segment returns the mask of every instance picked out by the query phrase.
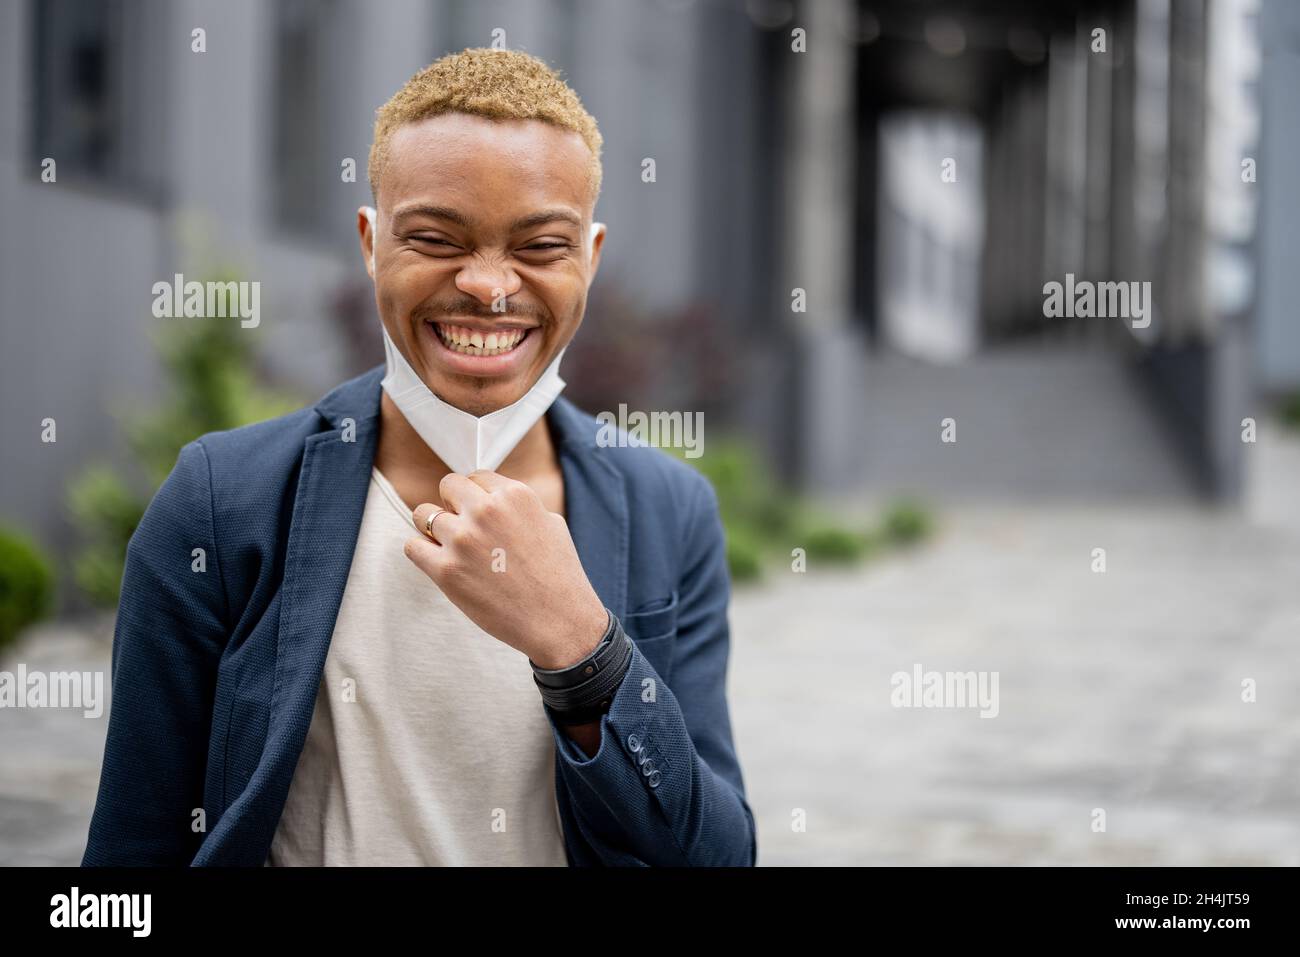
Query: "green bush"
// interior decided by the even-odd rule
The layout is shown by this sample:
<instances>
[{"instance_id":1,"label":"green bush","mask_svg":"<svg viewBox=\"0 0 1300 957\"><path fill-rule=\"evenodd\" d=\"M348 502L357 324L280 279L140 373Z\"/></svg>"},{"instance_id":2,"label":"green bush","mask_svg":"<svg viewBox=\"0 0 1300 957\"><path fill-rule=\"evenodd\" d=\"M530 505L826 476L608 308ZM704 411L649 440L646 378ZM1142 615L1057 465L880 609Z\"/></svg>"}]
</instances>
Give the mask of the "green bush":
<instances>
[{"instance_id":1,"label":"green bush","mask_svg":"<svg viewBox=\"0 0 1300 957\"><path fill-rule=\"evenodd\" d=\"M1300 429L1300 392L1285 397L1280 404L1279 412L1284 425L1292 429Z\"/></svg>"},{"instance_id":2,"label":"green bush","mask_svg":"<svg viewBox=\"0 0 1300 957\"><path fill-rule=\"evenodd\" d=\"M686 460L709 479L716 492L727 541L727 557L731 577L739 583L761 579L764 560L776 544L788 541L796 525L793 503L780 494L771 477L747 446L733 441L718 442L705 456Z\"/></svg>"},{"instance_id":3,"label":"green bush","mask_svg":"<svg viewBox=\"0 0 1300 957\"><path fill-rule=\"evenodd\" d=\"M48 615L52 606L53 594L53 575L50 563L30 540L11 531L0 529L0 648L4 648L15 640L20 631Z\"/></svg>"},{"instance_id":4,"label":"green bush","mask_svg":"<svg viewBox=\"0 0 1300 957\"><path fill-rule=\"evenodd\" d=\"M226 318L191 318L165 321L154 341L168 382L167 393L153 410L137 410L123 417L122 431L139 473L124 477L106 465L95 465L68 485L68 508L86 537L73 560L75 583L95 605L112 608L118 601L127 545L155 491L174 467L181 447L205 433L234 428L290 412L301 404L297 399L268 391L258 385L255 371L254 336L237 321ZM221 282L238 282L238 276L225 271L206 278Z\"/></svg>"},{"instance_id":5,"label":"green bush","mask_svg":"<svg viewBox=\"0 0 1300 957\"><path fill-rule=\"evenodd\" d=\"M884 536L891 542L897 545L911 545L928 536L932 529L932 520L928 511L917 502L903 501L894 504L887 510L883 525Z\"/></svg>"},{"instance_id":6,"label":"green bush","mask_svg":"<svg viewBox=\"0 0 1300 957\"><path fill-rule=\"evenodd\" d=\"M726 554L731 578L737 582L746 582L760 579L762 572L763 549L761 544L753 538L747 529L734 526L726 531Z\"/></svg>"},{"instance_id":7,"label":"green bush","mask_svg":"<svg viewBox=\"0 0 1300 957\"><path fill-rule=\"evenodd\" d=\"M734 439L715 442L704 456L685 460L708 478L716 491L727 540L727 555L732 578L741 582L760 579L765 560L789 562L793 548L803 548L808 560L822 564L849 564L862 561L884 547L911 544L929 535L932 523L928 511L918 503L901 500L886 511L879 530L846 526L781 487L748 445Z\"/></svg>"},{"instance_id":8,"label":"green bush","mask_svg":"<svg viewBox=\"0 0 1300 957\"><path fill-rule=\"evenodd\" d=\"M850 563L860 561L867 553L870 540L869 536L858 531L827 525L810 527L802 539L805 543L808 559L825 563Z\"/></svg>"},{"instance_id":9,"label":"green bush","mask_svg":"<svg viewBox=\"0 0 1300 957\"><path fill-rule=\"evenodd\" d=\"M107 466L97 465L90 468L68 486L68 504L76 526L84 536L84 541L73 560L74 582L96 606L113 607L118 599L127 543L142 518L147 502L143 496L132 490L118 474Z\"/></svg>"},{"instance_id":10,"label":"green bush","mask_svg":"<svg viewBox=\"0 0 1300 957\"><path fill-rule=\"evenodd\" d=\"M735 441L718 442L707 454L694 459L685 459L710 480L716 492L724 523L733 523L765 535L785 535L794 525L795 502L780 493L768 471L747 446Z\"/></svg>"}]
</instances>

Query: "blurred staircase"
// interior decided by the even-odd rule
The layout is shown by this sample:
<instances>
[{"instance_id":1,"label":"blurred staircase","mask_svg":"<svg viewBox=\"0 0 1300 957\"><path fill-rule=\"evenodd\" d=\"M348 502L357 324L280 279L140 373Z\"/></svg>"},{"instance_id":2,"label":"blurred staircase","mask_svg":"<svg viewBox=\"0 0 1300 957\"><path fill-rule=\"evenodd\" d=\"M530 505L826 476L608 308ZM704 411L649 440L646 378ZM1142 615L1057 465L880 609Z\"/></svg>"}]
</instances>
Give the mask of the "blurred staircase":
<instances>
[{"instance_id":1,"label":"blurred staircase","mask_svg":"<svg viewBox=\"0 0 1300 957\"><path fill-rule=\"evenodd\" d=\"M995 346L953 366L931 365L895 355L870 355L864 365L866 399L858 417L855 471L872 496L908 492L939 500L1007 502L1044 501L1149 501L1192 500L1199 495L1193 472L1180 455L1168 430L1122 353L1063 341ZM940 442L942 419L956 419L956 443Z\"/></svg>"}]
</instances>

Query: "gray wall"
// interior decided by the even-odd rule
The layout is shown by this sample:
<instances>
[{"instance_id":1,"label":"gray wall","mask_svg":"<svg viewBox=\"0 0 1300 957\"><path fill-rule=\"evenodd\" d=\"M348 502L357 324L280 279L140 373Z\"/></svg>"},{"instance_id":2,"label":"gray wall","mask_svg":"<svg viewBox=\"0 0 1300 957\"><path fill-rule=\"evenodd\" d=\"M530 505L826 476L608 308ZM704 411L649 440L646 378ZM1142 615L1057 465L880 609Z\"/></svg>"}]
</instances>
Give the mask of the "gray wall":
<instances>
[{"instance_id":1,"label":"gray wall","mask_svg":"<svg viewBox=\"0 0 1300 957\"><path fill-rule=\"evenodd\" d=\"M1263 112L1262 147L1258 165L1258 177L1262 198L1259 228L1259 285L1255 347L1260 385L1268 391L1300 390L1300 312L1297 308L1295 279L1300 257L1300 189L1295 188L1300 143L1300 5L1288 0L1266 0L1261 10L1261 33L1264 50L1263 69Z\"/></svg>"}]
</instances>

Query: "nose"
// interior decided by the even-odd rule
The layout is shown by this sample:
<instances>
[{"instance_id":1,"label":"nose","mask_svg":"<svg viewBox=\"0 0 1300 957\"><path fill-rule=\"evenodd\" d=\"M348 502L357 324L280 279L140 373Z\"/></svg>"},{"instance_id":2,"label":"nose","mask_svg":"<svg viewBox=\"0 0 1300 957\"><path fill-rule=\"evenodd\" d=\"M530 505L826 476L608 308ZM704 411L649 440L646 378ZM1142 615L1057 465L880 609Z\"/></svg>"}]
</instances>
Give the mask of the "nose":
<instances>
[{"instance_id":1,"label":"nose","mask_svg":"<svg viewBox=\"0 0 1300 957\"><path fill-rule=\"evenodd\" d=\"M460 291L475 298L486 306L491 307L499 301L503 302L518 292L521 286L521 281L516 273L505 262L497 263L489 262L479 257L474 257L473 261L464 266L457 274L455 284Z\"/></svg>"}]
</instances>

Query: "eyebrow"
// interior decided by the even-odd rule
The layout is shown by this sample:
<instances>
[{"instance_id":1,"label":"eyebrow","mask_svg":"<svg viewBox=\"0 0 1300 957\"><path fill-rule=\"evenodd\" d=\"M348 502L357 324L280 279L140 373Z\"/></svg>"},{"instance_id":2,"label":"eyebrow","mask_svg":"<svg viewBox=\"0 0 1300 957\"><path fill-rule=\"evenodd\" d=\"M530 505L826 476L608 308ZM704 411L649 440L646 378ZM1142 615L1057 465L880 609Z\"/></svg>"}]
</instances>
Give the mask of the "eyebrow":
<instances>
[{"instance_id":1,"label":"eyebrow","mask_svg":"<svg viewBox=\"0 0 1300 957\"><path fill-rule=\"evenodd\" d=\"M535 227L552 222L566 222L576 227L582 227L581 219L569 209L556 209L542 210L517 219L511 226L512 232Z\"/></svg>"},{"instance_id":2,"label":"eyebrow","mask_svg":"<svg viewBox=\"0 0 1300 957\"><path fill-rule=\"evenodd\" d=\"M402 208L394 214L393 221L394 228L399 226L404 220L420 216L425 216L447 220L464 228L470 228L473 222L452 207L424 204L417 204Z\"/></svg>"},{"instance_id":3,"label":"eyebrow","mask_svg":"<svg viewBox=\"0 0 1300 957\"><path fill-rule=\"evenodd\" d=\"M421 215L445 220L467 229L472 228L474 221L452 207L426 204L418 204L400 209L393 217L394 227L399 226L403 220ZM570 210L562 208L540 210L515 220L510 227L511 232L531 228L552 222L565 222L579 228L582 224L580 217Z\"/></svg>"}]
</instances>

